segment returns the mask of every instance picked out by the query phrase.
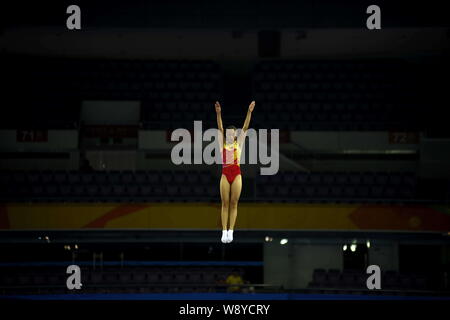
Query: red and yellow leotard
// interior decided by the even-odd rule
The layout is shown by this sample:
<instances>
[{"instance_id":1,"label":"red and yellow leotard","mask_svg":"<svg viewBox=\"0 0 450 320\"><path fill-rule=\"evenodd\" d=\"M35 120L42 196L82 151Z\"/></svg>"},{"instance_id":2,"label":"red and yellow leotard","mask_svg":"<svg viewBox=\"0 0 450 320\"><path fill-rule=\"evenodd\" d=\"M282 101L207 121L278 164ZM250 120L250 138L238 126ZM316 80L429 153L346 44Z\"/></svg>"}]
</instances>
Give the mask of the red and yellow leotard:
<instances>
[{"instance_id":1,"label":"red and yellow leotard","mask_svg":"<svg viewBox=\"0 0 450 320\"><path fill-rule=\"evenodd\" d=\"M241 174L239 160L240 162L240 153L241 151L238 143L236 141L232 144L225 144L224 146L222 155L223 159L222 170L222 174L225 175L229 183L232 184L237 175Z\"/></svg>"}]
</instances>

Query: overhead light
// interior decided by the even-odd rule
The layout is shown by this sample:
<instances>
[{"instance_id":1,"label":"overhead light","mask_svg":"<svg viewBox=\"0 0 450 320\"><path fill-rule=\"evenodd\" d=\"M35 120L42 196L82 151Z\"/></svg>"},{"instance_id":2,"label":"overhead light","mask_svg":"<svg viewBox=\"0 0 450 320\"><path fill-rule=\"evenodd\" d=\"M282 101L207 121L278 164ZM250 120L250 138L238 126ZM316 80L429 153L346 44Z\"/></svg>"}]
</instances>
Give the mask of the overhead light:
<instances>
[{"instance_id":1,"label":"overhead light","mask_svg":"<svg viewBox=\"0 0 450 320\"><path fill-rule=\"evenodd\" d=\"M266 236L265 239L266 242L272 242L273 238L268 236Z\"/></svg>"},{"instance_id":2,"label":"overhead light","mask_svg":"<svg viewBox=\"0 0 450 320\"><path fill-rule=\"evenodd\" d=\"M280 244L283 245L287 243L288 243L288 239L281 239Z\"/></svg>"},{"instance_id":3,"label":"overhead light","mask_svg":"<svg viewBox=\"0 0 450 320\"><path fill-rule=\"evenodd\" d=\"M356 244L352 244L350 247L350 249L353 253L354 251L355 253L357 246Z\"/></svg>"},{"instance_id":4,"label":"overhead light","mask_svg":"<svg viewBox=\"0 0 450 320\"><path fill-rule=\"evenodd\" d=\"M347 245L344 245L343 247L343 251L346 251L347 249Z\"/></svg>"},{"instance_id":5,"label":"overhead light","mask_svg":"<svg viewBox=\"0 0 450 320\"><path fill-rule=\"evenodd\" d=\"M367 240L366 243L367 248L370 248L371 244L369 240Z\"/></svg>"}]
</instances>

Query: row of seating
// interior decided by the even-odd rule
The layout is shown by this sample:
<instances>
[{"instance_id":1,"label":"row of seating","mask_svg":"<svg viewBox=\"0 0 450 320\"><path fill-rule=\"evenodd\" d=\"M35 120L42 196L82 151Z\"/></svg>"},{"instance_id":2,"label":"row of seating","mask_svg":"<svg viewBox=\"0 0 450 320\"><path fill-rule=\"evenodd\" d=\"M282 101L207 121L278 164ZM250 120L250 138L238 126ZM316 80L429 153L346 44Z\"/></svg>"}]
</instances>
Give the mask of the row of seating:
<instances>
[{"instance_id":1,"label":"row of seating","mask_svg":"<svg viewBox=\"0 0 450 320\"><path fill-rule=\"evenodd\" d=\"M0 172L0 193L3 201L13 200L26 201L51 200L60 201L78 200L95 201L147 201L202 201L217 200L219 196L218 183L220 175L206 171L158 171L93 171L86 172L70 171L54 171L30 172L22 171L12 172L6 171ZM285 171L273 176L257 176L254 182L247 180L253 191L241 196L242 200L289 201L306 201L310 200L333 201L408 201L421 199L420 186L414 174L409 172L402 173L372 172L316 172L312 173Z\"/></svg>"},{"instance_id":2,"label":"row of seating","mask_svg":"<svg viewBox=\"0 0 450 320\"><path fill-rule=\"evenodd\" d=\"M287 77L297 81L270 81L266 80L258 82L256 89L271 91L286 91L309 92L320 91L325 90L333 92L344 92L347 94L352 93L356 90L370 93L372 91L387 90L393 88L393 84L388 82L380 83L370 83L358 81L353 79L341 80L340 82L328 81L333 76L329 76L323 81L319 81L315 80L311 81L302 81L302 78L309 78L311 75L307 73L302 73L298 74L288 74ZM360 94L359 92L354 94Z\"/></svg>"},{"instance_id":3,"label":"row of seating","mask_svg":"<svg viewBox=\"0 0 450 320\"><path fill-rule=\"evenodd\" d=\"M28 185L39 184L45 185L52 184L79 184L88 185L93 184L102 185L106 184L119 185L157 185L174 183L178 185L191 184L209 184L216 181L217 177L208 171L185 170L164 170L160 171L154 170L144 171L90 171L86 172L80 171L4 171L0 172L0 185L10 186L14 184L19 185L24 184ZM396 172L314 172L310 173L293 171L282 171L275 175L256 175L256 185L285 185L342 186L394 186L417 187L417 179L413 172L406 172L402 173Z\"/></svg>"},{"instance_id":4,"label":"row of seating","mask_svg":"<svg viewBox=\"0 0 450 320\"><path fill-rule=\"evenodd\" d=\"M269 197L276 201L282 199L290 200L295 199L299 200L318 199L350 200L383 199L388 201L395 200L407 200L414 199L417 195L417 180L414 174L410 172L400 173L394 172L390 173L384 172L351 172L335 173L329 172L315 173L293 172L288 171L272 176L257 176L256 181L256 193L257 197L265 198Z\"/></svg>"},{"instance_id":5,"label":"row of seating","mask_svg":"<svg viewBox=\"0 0 450 320\"><path fill-rule=\"evenodd\" d=\"M266 186L256 189L258 199L261 198L271 199L272 201L285 200L295 200L300 201L307 200L340 201L362 201L360 200L371 201L377 200L384 201L398 201L415 199L416 193L413 188L407 187L397 188L393 186L389 187L375 186L370 187L364 186L359 187L349 186L331 186L321 186L317 187L311 186Z\"/></svg>"},{"instance_id":6,"label":"row of seating","mask_svg":"<svg viewBox=\"0 0 450 320\"><path fill-rule=\"evenodd\" d=\"M385 130L394 128L411 129L418 129L420 105L418 95L420 91L414 77L408 70L407 64L402 61L387 60L365 61L270 61L262 62L256 66L253 76L254 95L265 114L259 117L259 121L268 125L297 130Z\"/></svg>"},{"instance_id":7,"label":"row of seating","mask_svg":"<svg viewBox=\"0 0 450 320\"><path fill-rule=\"evenodd\" d=\"M147 171L141 170L135 171L91 171L87 172L77 171L6 171L0 172L0 185L23 184L84 184L82 185L96 184L100 185L105 184L117 184L128 185L132 184L153 185L177 183L181 185L186 183L191 184L208 184L215 180L213 176L209 171L197 171L193 170L185 172L181 170L177 171L163 170L162 171L150 170Z\"/></svg>"},{"instance_id":8,"label":"row of seating","mask_svg":"<svg viewBox=\"0 0 450 320\"><path fill-rule=\"evenodd\" d=\"M132 286L139 285L146 286L150 286L172 284L187 285L197 284L202 286L209 285L223 284L224 280L234 270L230 267L219 267L215 268L207 267L200 267L157 268L153 267L141 268L120 268L108 267L104 269L96 269L81 267L81 279L84 286L115 285L124 285L128 284ZM1 269L0 283L0 287L29 286L52 286L65 285L67 277L64 270L52 267L48 268L38 267L34 269L27 267L13 269ZM236 269L239 274L243 273L243 269Z\"/></svg>"},{"instance_id":9,"label":"row of seating","mask_svg":"<svg viewBox=\"0 0 450 320\"><path fill-rule=\"evenodd\" d=\"M310 173L294 171L283 171L276 175L259 175L256 179L257 183L274 185L272 184L280 184L321 185L321 184L332 185L393 185L398 186L402 185L415 186L417 183L416 175L412 172L344 172L314 172Z\"/></svg>"},{"instance_id":10,"label":"row of seating","mask_svg":"<svg viewBox=\"0 0 450 320\"><path fill-rule=\"evenodd\" d=\"M395 112L395 105L387 102L367 102L363 103L347 102L340 102L335 104L324 102L314 102L302 101L300 102L279 102L281 103L264 102L258 103L258 109L265 111L278 111L282 110L289 111L316 112L331 112L335 111L340 112L376 112L374 113L383 112Z\"/></svg>"},{"instance_id":11,"label":"row of seating","mask_svg":"<svg viewBox=\"0 0 450 320\"><path fill-rule=\"evenodd\" d=\"M317 91L309 92L296 91L291 92L277 91L263 91L255 93L255 98L257 101L282 103L285 101L297 101L299 102L320 101L332 103L345 102L365 103L377 101L388 101L391 103L395 102L398 98L390 95L386 92L368 92L366 91L359 93L353 91L349 92L322 90L322 92ZM408 102L404 100L398 100L402 102Z\"/></svg>"},{"instance_id":12,"label":"row of seating","mask_svg":"<svg viewBox=\"0 0 450 320\"><path fill-rule=\"evenodd\" d=\"M45 201L49 200L62 201L77 200L75 199L90 201L117 201L121 200L128 201L137 201L141 200L146 201L168 201L172 202L188 200L193 201L204 201L214 199L219 195L218 186L210 185L192 187L187 185L186 186L166 185L157 186L149 185L132 186L116 185L86 185L78 184L76 185L62 185L64 186L52 185L43 186L41 185L29 186L25 185L21 186L0 187L0 192L2 195L1 199L33 201L41 199Z\"/></svg>"},{"instance_id":13,"label":"row of seating","mask_svg":"<svg viewBox=\"0 0 450 320\"><path fill-rule=\"evenodd\" d=\"M301 72L310 71L318 72L323 71L336 71L340 72L359 71L357 72L366 71L373 71L394 72L402 68L406 68L404 60L390 59L357 60L354 59L350 60L338 60L340 61L332 60L305 60L301 61L297 60L280 60L266 61L255 66L255 71L303 71Z\"/></svg>"},{"instance_id":14,"label":"row of seating","mask_svg":"<svg viewBox=\"0 0 450 320\"><path fill-rule=\"evenodd\" d=\"M97 59L78 59L50 58L31 58L27 56L4 56L9 61L15 59L17 63L23 63L25 67L46 71L65 73L68 71L78 73L83 73L87 75L121 71L129 73L142 73L147 74L150 70L151 73L168 71L173 72L188 72L193 73L211 71L218 71L219 67L216 63L206 60L119 60Z\"/></svg>"},{"instance_id":15,"label":"row of seating","mask_svg":"<svg viewBox=\"0 0 450 320\"><path fill-rule=\"evenodd\" d=\"M167 122L161 128L168 128L167 123L170 119L151 118L152 113L158 114L164 111L173 111L172 106L174 102L187 106L184 110L195 114L196 106L208 101L211 109L211 104L222 97L222 77L219 65L211 61L195 60L136 60L64 59L4 55L5 73L9 78L8 86L6 92L12 96L9 112L0 119L0 126L4 128L31 127L37 126L51 128L75 128L80 120L81 100L140 100L142 104L142 118L143 123L158 121ZM20 73L15 72L20 69Z\"/></svg>"},{"instance_id":16,"label":"row of seating","mask_svg":"<svg viewBox=\"0 0 450 320\"><path fill-rule=\"evenodd\" d=\"M177 284L201 284L208 285L222 283L230 272L225 272L215 273L211 272L207 273L197 272L166 272L162 273L144 272L118 272L91 272L87 273L83 272L81 280L84 286L95 285L105 285L124 284L137 285L135 284L146 285ZM67 277L64 275L59 275L37 272L28 274L8 274L0 276L0 287L5 286L11 287L16 286L26 286L65 285Z\"/></svg>"},{"instance_id":17,"label":"row of seating","mask_svg":"<svg viewBox=\"0 0 450 320\"><path fill-rule=\"evenodd\" d=\"M90 287L83 287L80 293L78 290L70 290L64 287L26 287L0 288L0 295L13 295L36 294L40 295L49 294L53 295L56 294L69 294L73 295L80 294L154 294L168 293L172 294L179 293L207 293L226 292L226 288L219 288L215 286L186 286L188 285L180 286L173 285L155 286L139 286L137 285L133 286L128 286Z\"/></svg>"},{"instance_id":18,"label":"row of seating","mask_svg":"<svg viewBox=\"0 0 450 320\"><path fill-rule=\"evenodd\" d=\"M15 93L14 112L4 117L0 124L7 127L37 123L53 127L73 127L79 120L80 101L84 99L133 99L142 101L141 119L143 128L158 129L177 127L195 119L211 119L212 102L223 99L222 76L219 65L210 61L135 61L79 60L24 58L10 58L7 67L15 71L15 65L20 65L25 72L11 77L9 93ZM417 101L414 93L421 90L414 90L410 74L404 72L406 67L402 61L373 60L369 61L268 61L257 64L253 76L253 94L261 111L256 113L254 120L259 126L297 130L385 130L389 129L410 130L418 128ZM227 106L228 114L233 115L241 110L235 106ZM39 101L54 99L53 106ZM18 97L27 96L27 101L21 101Z\"/></svg>"},{"instance_id":19,"label":"row of seating","mask_svg":"<svg viewBox=\"0 0 450 320\"><path fill-rule=\"evenodd\" d=\"M313 274L313 278L309 285L310 288L325 288L329 289L342 288L350 288L359 289L367 288L366 282L368 276L362 272L346 271L341 272L340 270L332 269L327 271L323 269L316 269ZM400 290L429 290L436 289L437 284L433 277L428 274L404 274L393 271L387 271L382 273L381 284L383 289Z\"/></svg>"}]
</instances>

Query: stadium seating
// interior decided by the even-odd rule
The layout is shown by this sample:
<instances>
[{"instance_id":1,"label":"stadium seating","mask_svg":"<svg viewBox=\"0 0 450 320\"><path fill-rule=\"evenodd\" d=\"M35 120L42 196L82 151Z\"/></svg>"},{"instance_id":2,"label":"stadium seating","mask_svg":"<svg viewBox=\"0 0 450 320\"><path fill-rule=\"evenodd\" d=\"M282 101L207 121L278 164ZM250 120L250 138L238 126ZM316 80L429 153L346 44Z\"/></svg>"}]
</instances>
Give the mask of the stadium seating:
<instances>
[{"instance_id":1,"label":"stadium seating","mask_svg":"<svg viewBox=\"0 0 450 320\"><path fill-rule=\"evenodd\" d=\"M253 80L254 96L258 103L258 109L262 111L254 115L256 120L270 127L299 130L363 130L418 129L418 110L417 85L407 63L399 60L366 60L294 61L286 60L284 61L267 61L259 63L254 69Z\"/></svg>"},{"instance_id":2,"label":"stadium seating","mask_svg":"<svg viewBox=\"0 0 450 320\"><path fill-rule=\"evenodd\" d=\"M212 103L223 98L223 76L219 65L210 61L135 60L49 59L32 57L4 56L11 74L9 93L14 94L14 112L2 118L0 125L4 127L30 126L73 127L79 123L81 100L141 100L141 123L144 128L153 129L186 127L186 123L201 120L209 125L215 125L215 116L212 110ZM417 74L413 72L407 62L400 60L351 60L295 61L285 60L281 61L265 61L256 65L252 73L253 95L258 104L258 110L253 119L254 126L296 130L419 130L420 104ZM227 108L227 114L233 117L243 112L230 104ZM14 71L20 66L22 72L16 75Z\"/></svg>"},{"instance_id":3,"label":"stadium seating","mask_svg":"<svg viewBox=\"0 0 450 320\"><path fill-rule=\"evenodd\" d=\"M415 175L411 173L365 172L333 173L329 172L315 173L294 172L287 171L273 176L257 176L256 181L257 189L256 187L257 198L269 197L275 201L285 200L286 201L292 200L303 201L315 200L320 201L369 201L380 200L384 201L411 200L416 198L417 181Z\"/></svg>"},{"instance_id":4,"label":"stadium seating","mask_svg":"<svg viewBox=\"0 0 450 320\"><path fill-rule=\"evenodd\" d=\"M312 276L312 280L309 284L308 288L327 289L342 289L367 290L366 279L367 281L367 275L362 271L346 270L342 271L334 269L327 270L323 269L315 269ZM431 274L411 273L400 273L396 271L388 270L383 272L381 281L382 285L382 289L387 290L420 291L435 290L439 287L439 282Z\"/></svg>"},{"instance_id":5,"label":"stadium seating","mask_svg":"<svg viewBox=\"0 0 450 320\"><path fill-rule=\"evenodd\" d=\"M42 171L38 172L10 171L0 172L0 193L2 201L86 201L90 202L139 201L161 201L165 202L176 201L219 201L219 175L206 171L154 171L97 171L89 172L67 171ZM254 181L255 191L242 196L242 201L303 202L403 202L423 200L418 192L418 182L416 176L409 172L400 173L396 172L315 172L311 173L284 171L272 176L257 176Z\"/></svg>"},{"instance_id":6,"label":"stadium seating","mask_svg":"<svg viewBox=\"0 0 450 320\"><path fill-rule=\"evenodd\" d=\"M212 101L220 100L222 93L221 71L217 64L209 61L177 61L155 60L147 61L131 60L100 60L84 59L42 58L23 56L5 56L4 59L11 79L7 92L12 95L10 102L12 112L1 118L0 124L1 128L32 127L59 128L75 127L79 124L81 100L141 100L141 119L143 127L148 127L152 129L180 127L180 122L192 121L196 119L206 120L203 115L207 109L211 113ZM21 69L19 75L14 71Z\"/></svg>"},{"instance_id":7,"label":"stadium seating","mask_svg":"<svg viewBox=\"0 0 450 320\"><path fill-rule=\"evenodd\" d=\"M82 273L83 292L121 292L125 289L130 292L201 292L215 292L225 291L224 281L227 275L233 271L232 267L219 268L203 267L181 267L177 268L165 267L161 268L151 267L139 268L127 267L123 268L107 267L102 268L82 267ZM61 268L39 268L22 267L5 271L0 278L0 293L7 293L63 293L68 291L65 285L65 273L61 273ZM239 273L244 272L240 268Z\"/></svg>"},{"instance_id":8,"label":"stadium seating","mask_svg":"<svg viewBox=\"0 0 450 320\"><path fill-rule=\"evenodd\" d=\"M178 174L170 171L108 171L87 172L69 171L9 172L0 172L0 193L3 199L22 201L146 201L172 201L186 199L193 201L202 201L214 199L218 196L218 184L209 172L192 171L187 174L183 172Z\"/></svg>"}]
</instances>

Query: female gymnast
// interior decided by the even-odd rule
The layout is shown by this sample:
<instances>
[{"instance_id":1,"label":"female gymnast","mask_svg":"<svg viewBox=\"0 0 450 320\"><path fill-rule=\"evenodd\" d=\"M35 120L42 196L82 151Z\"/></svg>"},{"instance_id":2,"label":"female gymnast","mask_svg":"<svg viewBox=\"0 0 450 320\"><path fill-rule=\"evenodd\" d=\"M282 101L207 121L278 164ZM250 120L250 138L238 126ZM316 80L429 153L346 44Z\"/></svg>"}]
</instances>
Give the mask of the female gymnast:
<instances>
[{"instance_id":1,"label":"female gymnast","mask_svg":"<svg viewBox=\"0 0 450 320\"><path fill-rule=\"evenodd\" d=\"M242 130L238 133L234 126L230 126L226 128L225 136L222 122L221 111L221 107L219 102L215 102L215 107L217 119L217 124L221 135L219 139L222 163L222 173L220 181L220 190L222 206L221 209L222 233L221 243L229 243L233 241L233 232L237 214L237 207L242 187L242 180L240 168L240 159L242 147L244 143L246 133L248 129L252 113L255 106L255 101L252 101L249 107ZM227 231L228 218L230 218L229 228Z\"/></svg>"}]
</instances>

